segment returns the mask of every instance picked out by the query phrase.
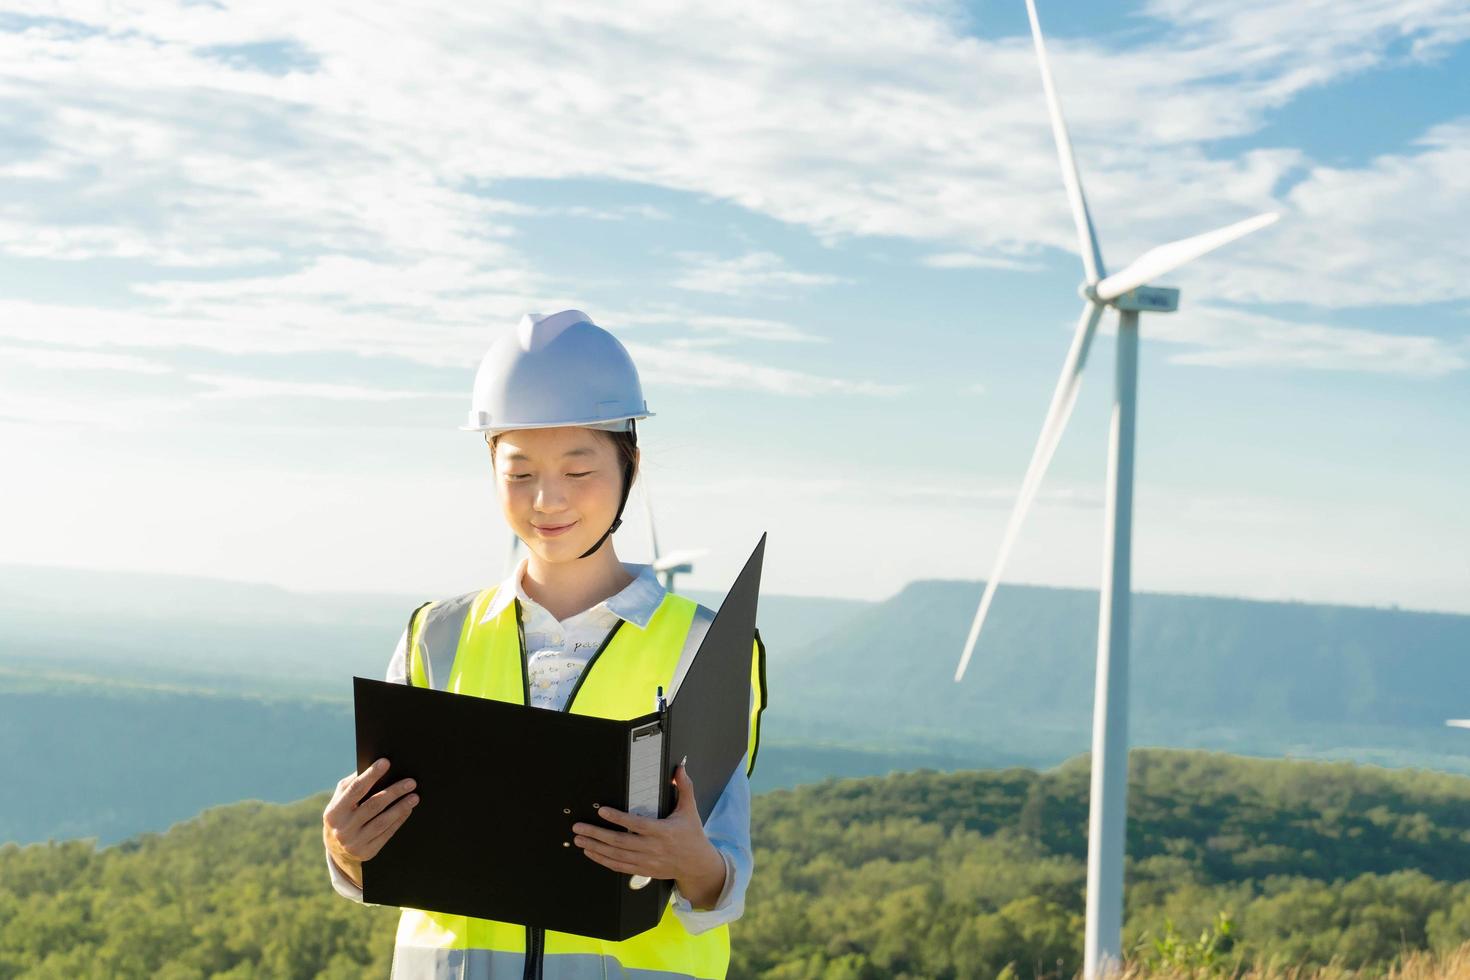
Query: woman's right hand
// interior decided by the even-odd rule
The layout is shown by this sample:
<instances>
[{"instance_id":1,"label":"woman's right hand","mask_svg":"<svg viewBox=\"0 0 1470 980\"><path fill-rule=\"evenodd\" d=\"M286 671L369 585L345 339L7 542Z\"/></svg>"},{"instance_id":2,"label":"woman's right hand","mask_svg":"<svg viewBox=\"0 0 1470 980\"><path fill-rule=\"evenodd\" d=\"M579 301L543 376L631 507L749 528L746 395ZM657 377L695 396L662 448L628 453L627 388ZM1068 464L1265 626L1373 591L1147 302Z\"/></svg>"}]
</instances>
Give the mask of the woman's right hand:
<instances>
[{"instance_id":1,"label":"woman's right hand","mask_svg":"<svg viewBox=\"0 0 1470 980\"><path fill-rule=\"evenodd\" d=\"M416 793L409 795L416 785L412 779L401 780L364 800L363 796L390 767L387 759L379 759L361 774L350 773L338 782L334 795L323 812L323 833L325 845L332 860L345 875L361 888L362 881L362 863L374 857L408 817L419 798Z\"/></svg>"}]
</instances>

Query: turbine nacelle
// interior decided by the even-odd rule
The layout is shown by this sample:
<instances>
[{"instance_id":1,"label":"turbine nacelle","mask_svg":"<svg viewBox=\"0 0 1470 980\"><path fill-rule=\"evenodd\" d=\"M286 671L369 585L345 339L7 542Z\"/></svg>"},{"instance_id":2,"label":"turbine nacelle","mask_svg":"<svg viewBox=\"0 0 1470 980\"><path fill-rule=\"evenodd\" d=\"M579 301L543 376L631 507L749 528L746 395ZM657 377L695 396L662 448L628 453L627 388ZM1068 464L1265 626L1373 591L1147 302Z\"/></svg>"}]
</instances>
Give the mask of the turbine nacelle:
<instances>
[{"instance_id":1,"label":"turbine nacelle","mask_svg":"<svg viewBox=\"0 0 1470 980\"><path fill-rule=\"evenodd\" d=\"M1111 306L1123 312L1144 312L1165 313L1177 311L1180 293L1180 289L1168 287L1139 286L1116 296L1106 298L1100 297L1095 286L1084 283L1079 286L1079 295L1091 302L1104 306Z\"/></svg>"},{"instance_id":2,"label":"turbine nacelle","mask_svg":"<svg viewBox=\"0 0 1470 980\"><path fill-rule=\"evenodd\" d=\"M658 557L651 563L655 572L662 573L668 572L679 573L687 573L692 571L693 560L708 553L708 549L683 549Z\"/></svg>"},{"instance_id":3,"label":"turbine nacelle","mask_svg":"<svg viewBox=\"0 0 1470 980\"><path fill-rule=\"evenodd\" d=\"M1180 293L1178 288L1141 286L1122 294L1110 301L1113 306L1121 311L1132 312L1153 312L1164 313L1177 311Z\"/></svg>"}]
</instances>

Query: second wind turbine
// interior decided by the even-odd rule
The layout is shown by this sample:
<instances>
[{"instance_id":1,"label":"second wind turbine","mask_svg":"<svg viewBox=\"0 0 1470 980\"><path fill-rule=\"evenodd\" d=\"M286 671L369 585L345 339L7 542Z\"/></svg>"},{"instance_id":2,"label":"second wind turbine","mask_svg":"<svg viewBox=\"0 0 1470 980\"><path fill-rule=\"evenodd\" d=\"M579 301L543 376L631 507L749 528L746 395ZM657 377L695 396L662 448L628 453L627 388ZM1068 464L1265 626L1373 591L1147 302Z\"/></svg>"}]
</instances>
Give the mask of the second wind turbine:
<instances>
[{"instance_id":1,"label":"second wind turbine","mask_svg":"<svg viewBox=\"0 0 1470 980\"><path fill-rule=\"evenodd\" d=\"M1085 301L1076 331L955 674L956 683L963 677L1014 542L1074 408L1089 347L1105 308L1118 310L1115 398L1111 418L1093 723L1084 971L1086 980L1111 972L1120 965L1127 779L1127 694L1134 438L1139 324L1140 312L1174 312L1178 307L1179 290L1149 286L1153 280L1231 241L1276 221L1276 213L1266 213L1210 232L1150 249L1119 273L1107 277L1049 67L1034 0L1027 0L1029 18L1060 165L1076 228L1085 278L1080 290Z\"/></svg>"}]
</instances>

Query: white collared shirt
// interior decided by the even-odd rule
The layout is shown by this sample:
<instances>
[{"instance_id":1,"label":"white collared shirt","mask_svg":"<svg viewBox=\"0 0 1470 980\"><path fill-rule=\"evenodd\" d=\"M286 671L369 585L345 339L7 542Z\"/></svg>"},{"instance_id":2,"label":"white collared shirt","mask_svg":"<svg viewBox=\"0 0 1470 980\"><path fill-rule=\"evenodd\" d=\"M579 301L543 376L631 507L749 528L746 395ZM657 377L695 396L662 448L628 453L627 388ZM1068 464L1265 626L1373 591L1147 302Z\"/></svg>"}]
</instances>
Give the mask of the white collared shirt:
<instances>
[{"instance_id":1,"label":"white collared shirt","mask_svg":"<svg viewBox=\"0 0 1470 980\"><path fill-rule=\"evenodd\" d=\"M589 659L620 619L644 629L667 593L650 565L622 563L624 569L635 578L622 591L561 622L525 593L522 583L528 555L501 584L479 623L490 621L515 599L521 602L532 706L560 711ZM726 863L725 887L713 908L698 911L674 888L673 911L690 934L697 934L739 918L754 865L749 836L750 793L745 760L737 767L705 823L706 834ZM685 645L684 653L668 696L672 697L714 614L701 605ZM391 683L406 683L406 629L390 660L385 679ZM327 858L334 889L343 897L362 902L362 892Z\"/></svg>"},{"instance_id":2,"label":"white collared shirt","mask_svg":"<svg viewBox=\"0 0 1470 980\"><path fill-rule=\"evenodd\" d=\"M624 570L636 577L620 592L561 622L526 594L522 581L528 558L523 557L516 570L500 587L478 622L482 625L492 621L517 598L521 600L523 632L525 636L531 705L551 710L561 710L587 663L620 619L644 629L663 600L665 591L650 567L624 564ZM647 710L654 710L655 705L650 703Z\"/></svg>"}]
</instances>

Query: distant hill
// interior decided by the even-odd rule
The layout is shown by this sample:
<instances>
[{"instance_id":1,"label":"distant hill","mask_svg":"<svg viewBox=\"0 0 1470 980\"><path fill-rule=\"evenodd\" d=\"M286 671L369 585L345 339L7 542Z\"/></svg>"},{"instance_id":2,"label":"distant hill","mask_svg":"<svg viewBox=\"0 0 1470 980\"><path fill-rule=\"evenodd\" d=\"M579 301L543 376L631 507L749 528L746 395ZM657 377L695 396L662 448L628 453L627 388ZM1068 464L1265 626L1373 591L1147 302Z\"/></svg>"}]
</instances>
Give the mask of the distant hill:
<instances>
[{"instance_id":1,"label":"distant hill","mask_svg":"<svg viewBox=\"0 0 1470 980\"><path fill-rule=\"evenodd\" d=\"M299 594L271 586L181 576L89 571L39 566L0 565L0 744L21 749L0 754L0 783L13 789L0 796L0 843L95 836L106 844L187 819L206 807L250 797L283 803L332 784L354 763L349 697L351 675L381 676L408 614L423 599L387 595ZM948 756L906 754L902 759L863 750L774 746L763 752L757 786L779 786L830 775L884 771L919 759L946 766ZM799 649L871 602L772 595L762 598L762 634L777 650ZM717 607L722 595L695 592L696 599Z\"/></svg>"},{"instance_id":2,"label":"distant hill","mask_svg":"<svg viewBox=\"0 0 1470 980\"><path fill-rule=\"evenodd\" d=\"M0 666L44 672L66 671L152 684L180 684L239 693L349 695L352 673L380 676L416 600L386 595L307 595L265 585L169 575L78 570L40 566L0 565Z\"/></svg>"},{"instance_id":3,"label":"distant hill","mask_svg":"<svg viewBox=\"0 0 1470 980\"><path fill-rule=\"evenodd\" d=\"M0 785L26 785L29 795L0 795L0 841L96 835L106 842L185 819L205 806L248 797L284 801L331 784L352 762L352 739L346 702L351 674L380 676L414 597L302 594L269 587L187 578L0 566L0 736L26 750L0 754ZM1097 594L1081 590L1002 586L965 683L950 680L981 587L977 583L925 581L882 603L785 596L763 597L760 627L768 645L771 705L764 719L756 789L917 768L1050 767L1090 747ZM1470 732L1444 728L1443 719L1470 714L1470 616L1144 593L1135 597L1131 695L1132 744L1207 748L1254 755L1331 758L1470 773ZM75 805L80 792L95 792L93 807ZM699 600L717 606L720 596L696 593Z\"/></svg>"},{"instance_id":4,"label":"distant hill","mask_svg":"<svg viewBox=\"0 0 1470 980\"><path fill-rule=\"evenodd\" d=\"M46 672L67 671L155 684L164 683L251 694L295 693L349 698L352 674L380 677L413 608L436 595L297 593L273 586L185 576L0 564L0 666ZM875 604L859 600L768 595L761 599L761 631L768 645L788 653L805 648L853 615ZM690 596L717 609L723 594L696 591Z\"/></svg>"},{"instance_id":5,"label":"distant hill","mask_svg":"<svg viewBox=\"0 0 1470 980\"><path fill-rule=\"evenodd\" d=\"M732 978L851 977L965 978L995 976L1011 964L1014 976L1071 976L1081 957L1086 814L1086 760L1079 757L1053 771L921 772L820 784L765 794L754 800L755 873L743 918L732 927ZM1379 972L1408 950L1454 951L1470 939L1470 845L1463 830L1470 778L1335 764L1252 760L1205 753L1138 750L1133 753L1124 949L1142 950L1172 922L1189 941L1224 911L1235 925L1221 952L1223 961L1310 967L1328 962ZM354 905L330 892L320 839L323 793L285 807L249 802L213 809L160 835L149 834L101 851L86 843L0 847L0 976L74 977L237 976L386 977L397 910Z\"/></svg>"},{"instance_id":6,"label":"distant hill","mask_svg":"<svg viewBox=\"0 0 1470 980\"><path fill-rule=\"evenodd\" d=\"M1134 596L1130 707L1132 744L1212 748L1252 754L1331 757L1470 772L1470 733L1445 728L1444 719L1470 713L1470 616L1378 609L1144 593ZM1002 585L964 682L956 686L951 678L979 596L979 584L926 580L863 612L792 658L772 658L770 729L795 740L810 738L890 750L905 744L965 755L982 765L1051 765L1090 746L1098 600L1095 591Z\"/></svg>"}]
</instances>

